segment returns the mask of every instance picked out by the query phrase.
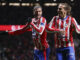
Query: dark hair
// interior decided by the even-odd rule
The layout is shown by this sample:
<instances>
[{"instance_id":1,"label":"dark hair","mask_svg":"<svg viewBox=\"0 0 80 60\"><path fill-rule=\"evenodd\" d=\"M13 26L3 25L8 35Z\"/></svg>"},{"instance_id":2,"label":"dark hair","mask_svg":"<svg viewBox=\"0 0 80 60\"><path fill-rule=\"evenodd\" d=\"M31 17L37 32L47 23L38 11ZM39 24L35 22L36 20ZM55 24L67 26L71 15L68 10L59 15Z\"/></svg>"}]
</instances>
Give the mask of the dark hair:
<instances>
[{"instance_id":1,"label":"dark hair","mask_svg":"<svg viewBox=\"0 0 80 60\"><path fill-rule=\"evenodd\" d=\"M60 4L66 6L63 8L67 11L67 15L69 15L70 17L71 13L71 6L69 4L65 3L59 3L60 6Z\"/></svg>"}]
</instances>

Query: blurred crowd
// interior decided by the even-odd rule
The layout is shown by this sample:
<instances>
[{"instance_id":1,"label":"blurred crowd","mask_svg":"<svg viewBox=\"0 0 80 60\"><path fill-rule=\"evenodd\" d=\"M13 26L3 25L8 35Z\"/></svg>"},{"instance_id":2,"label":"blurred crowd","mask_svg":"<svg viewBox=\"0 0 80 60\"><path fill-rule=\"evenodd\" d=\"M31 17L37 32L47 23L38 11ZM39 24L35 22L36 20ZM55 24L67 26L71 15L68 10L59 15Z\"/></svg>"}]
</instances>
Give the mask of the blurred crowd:
<instances>
[{"instance_id":1,"label":"blurred crowd","mask_svg":"<svg viewBox=\"0 0 80 60\"><path fill-rule=\"evenodd\" d=\"M31 37L31 33L28 32L27 34L23 34L16 36L4 36L6 35L2 36L1 34L0 39L0 60L33 60L33 53L32 55L33 51L33 43Z\"/></svg>"},{"instance_id":2,"label":"blurred crowd","mask_svg":"<svg viewBox=\"0 0 80 60\"><path fill-rule=\"evenodd\" d=\"M31 39L32 35L31 37L31 32L26 32L26 33L19 35L14 36L8 35L9 36L4 35L0 35L0 60L33 60L34 56L33 55L33 46L34 48L32 37ZM50 55L49 60L56 60L55 53L54 42L53 37L54 39L53 34L48 34L47 40L50 46L51 51ZM76 43L79 42L80 42L80 41L76 40L78 41L73 41L75 42L75 46L76 60L80 60L80 44Z\"/></svg>"}]
</instances>

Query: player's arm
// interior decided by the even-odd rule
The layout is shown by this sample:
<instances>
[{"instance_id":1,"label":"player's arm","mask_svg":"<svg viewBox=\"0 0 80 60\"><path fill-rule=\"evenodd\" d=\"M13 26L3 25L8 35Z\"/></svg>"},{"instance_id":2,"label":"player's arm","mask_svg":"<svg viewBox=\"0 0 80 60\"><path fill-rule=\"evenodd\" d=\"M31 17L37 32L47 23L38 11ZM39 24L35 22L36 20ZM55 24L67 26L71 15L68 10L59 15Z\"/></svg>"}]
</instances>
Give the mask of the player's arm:
<instances>
[{"instance_id":1,"label":"player's arm","mask_svg":"<svg viewBox=\"0 0 80 60\"><path fill-rule=\"evenodd\" d=\"M80 26L75 19L76 18L72 18L71 21L74 26L77 33L80 33Z\"/></svg>"},{"instance_id":2,"label":"player's arm","mask_svg":"<svg viewBox=\"0 0 80 60\"><path fill-rule=\"evenodd\" d=\"M27 31L31 29L30 25L28 24L27 23L24 27L18 30L12 31L8 31L8 34L11 35L17 35L22 34Z\"/></svg>"},{"instance_id":3,"label":"player's arm","mask_svg":"<svg viewBox=\"0 0 80 60\"><path fill-rule=\"evenodd\" d=\"M23 33L31 29L29 26L30 25L25 25L24 27L18 30L12 31L0 31L0 35L18 35Z\"/></svg>"},{"instance_id":4,"label":"player's arm","mask_svg":"<svg viewBox=\"0 0 80 60\"><path fill-rule=\"evenodd\" d=\"M34 24L34 22L31 23L33 30L34 28L36 32L41 35L43 32L46 26L46 18L43 23L41 20L40 23L38 27L36 27L38 26ZM44 18L43 17L43 19L44 19Z\"/></svg>"},{"instance_id":5,"label":"player's arm","mask_svg":"<svg viewBox=\"0 0 80 60\"><path fill-rule=\"evenodd\" d=\"M47 32L58 32L63 31L63 30L55 28L56 23L55 19L56 21L56 19L55 15L47 26L46 28Z\"/></svg>"},{"instance_id":6,"label":"player's arm","mask_svg":"<svg viewBox=\"0 0 80 60\"><path fill-rule=\"evenodd\" d=\"M28 20L25 26L22 28L18 30L12 31L4 31L0 32L1 35L18 35L23 33L26 32L26 31L31 29L30 24L30 22L33 20L30 18L28 18Z\"/></svg>"}]
</instances>

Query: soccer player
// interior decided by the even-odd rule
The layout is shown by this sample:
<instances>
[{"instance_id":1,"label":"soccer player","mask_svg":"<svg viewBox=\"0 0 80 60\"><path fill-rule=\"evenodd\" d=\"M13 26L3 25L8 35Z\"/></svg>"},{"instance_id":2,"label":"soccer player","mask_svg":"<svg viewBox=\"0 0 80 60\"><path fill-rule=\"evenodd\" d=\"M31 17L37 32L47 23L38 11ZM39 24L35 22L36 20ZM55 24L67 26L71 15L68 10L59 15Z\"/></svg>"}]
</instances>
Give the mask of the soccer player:
<instances>
[{"instance_id":1,"label":"soccer player","mask_svg":"<svg viewBox=\"0 0 80 60\"><path fill-rule=\"evenodd\" d=\"M72 33L75 29L77 33L80 33L80 25L78 25L78 24L75 19L76 18L71 17L70 13L71 11L71 6L66 3L60 3L58 6L57 13L58 11L58 15L53 17L49 24L48 25L47 30L50 31L55 32L54 36L55 40L56 55L57 60L75 60L75 55L74 46ZM56 29L60 29L57 31L53 31Z\"/></svg>"},{"instance_id":2,"label":"soccer player","mask_svg":"<svg viewBox=\"0 0 80 60\"><path fill-rule=\"evenodd\" d=\"M35 48L34 46L34 60L48 60L49 58L50 50L49 45L46 39L47 35L46 28L45 30L46 26L46 20L42 15L42 7L40 6L35 6L33 9L34 18L28 20L28 22L22 29L14 31L9 31L5 34L9 34L14 35L20 34L24 32L26 32L26 30L32 28L32 36L34 44Z\"/></svg>"}]
</instances>

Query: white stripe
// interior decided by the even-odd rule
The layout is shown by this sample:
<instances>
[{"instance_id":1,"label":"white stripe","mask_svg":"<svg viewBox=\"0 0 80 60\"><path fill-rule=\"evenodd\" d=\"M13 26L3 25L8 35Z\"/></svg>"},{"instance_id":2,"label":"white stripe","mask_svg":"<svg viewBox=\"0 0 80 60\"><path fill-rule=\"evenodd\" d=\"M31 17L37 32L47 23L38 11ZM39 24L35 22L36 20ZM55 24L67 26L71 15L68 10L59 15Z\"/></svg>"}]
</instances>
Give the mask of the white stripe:
<instances>
[{"instance_id":1,"label":"white stripe","mask_svg":"<svg viewBox=\"0 0 80 60\"><path fill-rule=\"evenodd\" d=\"M61 29L61 19L59 19L59 29ZM61 40L59 40L59 47L61 47Z\"/></svg>"},{"instance_id":2,"label":"white stripe","mask_svg":"<svg viewBox=\"0 0 80 60\"><path fill-rule=\"evenodd\" d=\"M68 46L71 46L71 43L68 43Z\"/></svg>"},{"instance_id":3,"label":"white stripe","mask_svg":"<svg viewBox=\"0 0 80 60\"><path fill-rule=\"evenodd\" d=\"M18 26L18 30L21 29L19 24Z\"/></svg>"},{"instance_id":4,"label":"white stripe","mask_svg":"<svg viewBox=\"0 0 80 60\"><path fill-rule=\"evenodd\" d=\"M13 30L11 31L16 31L16 29L14 25L12 25L11 29Z\"/></svg>"},{"instance_id":5,"label":"white stripe","mask_svg":"<svg viewBox=\"0 0 80 60\"><path fill-rule=\"evenodd\" d=\"M42 34L45 28L46 23L46 19L45 18L44 27L43 25L40 25L40 28L42 26L43 28L42 32L39 34ZM41 20L41 24L43 20L43 19L42 17Z\"/></svg>"},{"instance_id":6,"label":"white stripe","mask_svg":"<svg viewBox=\"0 0 80 60\"><path fill-rule=\"evenodd\" d=\"M49 28L51 28L55 17L53 17L49 24Z\"/></svg>"},{"instance_id":7,"label":"white stripe","mask_svg":"<svg viewBox=\"0 0 80 60\"><path fill-rule=\"evenodd\" d=\"M61 19L59 19L59 29L61 29Z\"/></svg>"},{"instance_id":8,"label":"white stripe","mask_svg":"<svg viewBox=\"0 0 80 60\"><path fill-rule=\"evenodd\" d=\"M68 30L68 34L67 39L70 40L70 29L71 21L71 17L69 17L69 23ZM71 43L68 43L68 46L71 46Z\"/></svg>"},{"instance_id":9,"label":"white stripe","mask_svg":"<svg viewBox=\"0 0 80 60\"><path fill-rule=\"evenodd\" d=\"M69 38L67 38L69 41L70 37L70 29L71 21L71 17L69 17L68 29L68 33L67 37Z\"/></svg>"}]
</instances>

